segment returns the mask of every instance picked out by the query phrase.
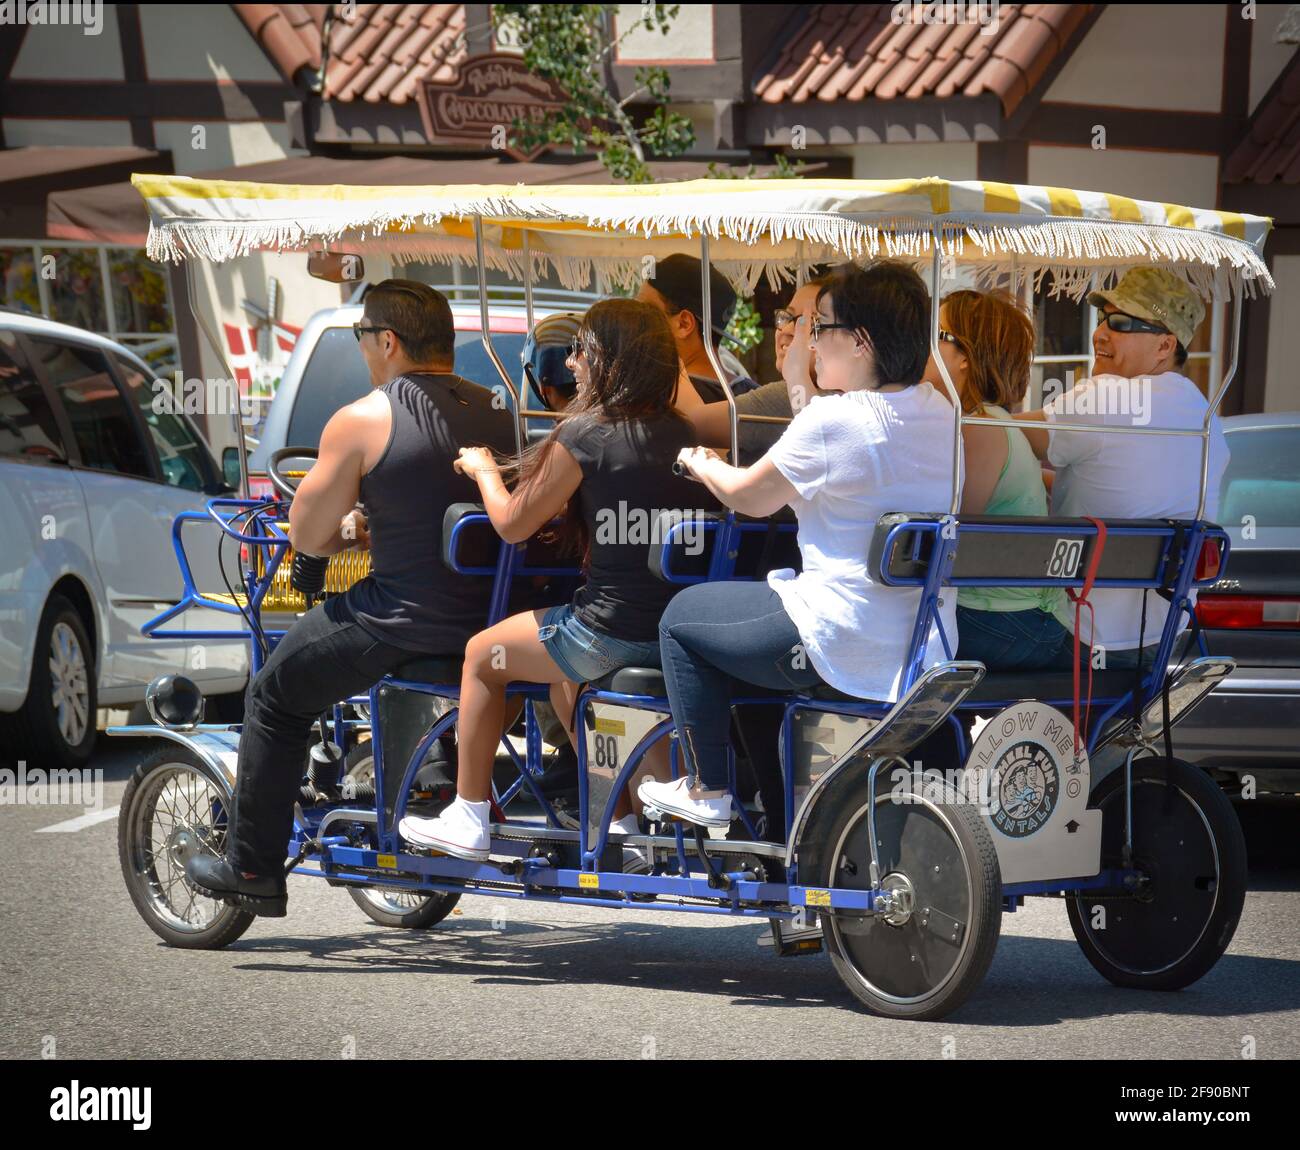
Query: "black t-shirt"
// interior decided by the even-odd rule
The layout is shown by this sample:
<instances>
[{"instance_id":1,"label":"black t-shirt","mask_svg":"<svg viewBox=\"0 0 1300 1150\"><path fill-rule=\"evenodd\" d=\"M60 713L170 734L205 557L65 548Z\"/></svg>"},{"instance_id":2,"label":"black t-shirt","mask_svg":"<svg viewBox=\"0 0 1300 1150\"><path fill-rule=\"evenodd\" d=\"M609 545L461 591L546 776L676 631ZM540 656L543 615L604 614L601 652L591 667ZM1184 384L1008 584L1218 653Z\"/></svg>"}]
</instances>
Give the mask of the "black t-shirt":
<instances>
[{"instance_id":1,"label":"black t-shirt","mask_svg":"<svg viewBox=\"0 0 1300 1150\"><path fill-rule=\"evenodd\" d=\"M628 641L656 641L660 615L680 586L660 580L649 567L651 546L661 543L660 513L667 510L686 520L718 505L703 485L672 473L672 464L683 447L694 446L697 437L688 421L674 414L611 422L591 412L564 420L555 433L557 441L568 450L581 467L583 479L577 496L589 539L589 564L586 583L573 598L578 619L594 630Z\"/></svg>"}]
</instances>

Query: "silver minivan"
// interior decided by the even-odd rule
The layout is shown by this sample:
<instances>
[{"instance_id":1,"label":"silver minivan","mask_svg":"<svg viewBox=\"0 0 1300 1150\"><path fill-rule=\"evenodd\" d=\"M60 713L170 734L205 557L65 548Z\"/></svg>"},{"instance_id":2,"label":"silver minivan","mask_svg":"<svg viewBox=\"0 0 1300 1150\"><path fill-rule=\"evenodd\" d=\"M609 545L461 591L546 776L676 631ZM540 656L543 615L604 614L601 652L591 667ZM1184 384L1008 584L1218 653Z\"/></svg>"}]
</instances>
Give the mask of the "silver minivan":
<instances>
[{"instance_id":1,"label":"silver minivan","mask_svg":"<svg viewBox=\"0 0 1300 1150\"><path fill-rule=\"evenodd\" d=\"M109 339L36 316L0 310L0 669L0 759L42 768L76 767L89 759L95 740L97 707L130 705L142 701L147 684L158 674L183 671L211 696L243 692L248 674L247 642L237 638L206 643L148 639L140 626L182 599L182 581L173 545L173 521L180 511L202 511L209 497L233 493L239 460L223 470L192 421L156 400L163 385L136 354ZM219 532L200 523L183 529L197 590L220 594L238 574L237 554L219 555ZM240 618L204 611L183 613L171 626L237 631Z\"/></svg>"}]
</instances>

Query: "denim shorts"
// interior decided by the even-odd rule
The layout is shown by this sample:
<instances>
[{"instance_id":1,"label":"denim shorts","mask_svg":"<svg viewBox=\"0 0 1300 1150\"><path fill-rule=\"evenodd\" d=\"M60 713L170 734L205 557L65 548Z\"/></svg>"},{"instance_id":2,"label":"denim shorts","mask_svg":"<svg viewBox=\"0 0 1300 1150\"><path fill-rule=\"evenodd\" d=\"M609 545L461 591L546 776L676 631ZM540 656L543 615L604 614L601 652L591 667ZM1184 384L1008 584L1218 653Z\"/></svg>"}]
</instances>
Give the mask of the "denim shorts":
<instances>
[{"instance_id":1,"label":"denim shorts","mask_svg":"<svg viewBox=\"0 0 1300 1150\"><path fill-rule=\"evenodd\" d=\"M594 631L583 623L574 613L571 603L549 608L543 616L538 636L547 652L569 680L579 683L589 683L627 666L660 667L660 646L657 640L638 642L621 640L607 634Z\"/></svg>"}]
</instances>

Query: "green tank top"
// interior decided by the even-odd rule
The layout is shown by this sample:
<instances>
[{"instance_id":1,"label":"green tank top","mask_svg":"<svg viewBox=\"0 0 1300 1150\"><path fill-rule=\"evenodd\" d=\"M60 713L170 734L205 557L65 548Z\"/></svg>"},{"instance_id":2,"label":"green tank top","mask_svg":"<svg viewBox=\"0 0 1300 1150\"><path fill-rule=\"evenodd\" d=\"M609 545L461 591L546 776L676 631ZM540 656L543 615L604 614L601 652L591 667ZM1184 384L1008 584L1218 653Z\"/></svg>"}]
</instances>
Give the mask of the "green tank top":
<instances>
[{"instance_id":1,"label":"green tank top","mask_svg":"<svg viewBox=\"0 0 1300 1150\"><path fill-rule=\"evenodd\" d=\"M1007 457L984 513L988 515L1044 517L1048 514L1047 492L1042 479L1041 465L1023 432L1012 424L1006 428L1008 447ZM1054 614L1065 598L1060 588L1012 587L970 587L958 589L958 605L971 610L1010 612L1038 609ZM999 405L986 405L986 414L1011 422L1010 414Z\"/></svg>"}]
</instances>

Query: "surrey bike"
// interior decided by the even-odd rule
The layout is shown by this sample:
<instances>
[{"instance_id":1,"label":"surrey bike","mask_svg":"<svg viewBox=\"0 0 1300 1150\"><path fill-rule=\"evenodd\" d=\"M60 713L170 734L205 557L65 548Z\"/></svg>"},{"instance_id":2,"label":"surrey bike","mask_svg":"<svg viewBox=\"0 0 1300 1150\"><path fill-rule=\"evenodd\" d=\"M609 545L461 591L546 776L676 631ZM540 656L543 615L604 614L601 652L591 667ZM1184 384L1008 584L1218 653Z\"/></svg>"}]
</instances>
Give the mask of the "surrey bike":
<instances>
[{"instance_id":1,"label":"surrey bike","mask_svg":"<svg viewBox=\"0 0 1300 1150\"><path fill-rule=\"evenodd\" d=\"M652 833L623 839L650 859L651 873L626 873L608 831L615 802L655 742L668 738L673 772L680 769L661 672L628 667L584 688L578 699L578 825L565 825L536 787L543 748L532 706L546 688L513 684L526 714L523 752L506 742L519 775L496 791L491 859L472 863L407 847L395 830L406 812L432 813L451 798L451 780L429 768L429 750L455 724L459 661L418 658L321 718L286 854L287 869L347 888L370 917L395 926L430 927L464 894L765 920L775 954L827 952L855 999L881 1015L928 1020L953 1011L977 988L993 956L1002 917L1032 895L1062 898L1080 948L1099 973L1119 986L1173 990L1201 978L1229 945L1245 896L1245 845L1230 803L1206 776L1174 756L1170 730L1234 665L1229 658L1190 657L1169 670L1196 589L1220 577L1229 553L1228 533L1203 519L1210 421L1235 371L1243 298L1273 286L1260 254L1269 221L1067 190L924 179L913 181L698 181L649 187L293 188L136 176L151 213L151 257L226 260L265 245L312 251L316 266L358 265L367 252L475 266L485 310L488 267L521 278L530 311L534 276L547 271L567 287L626 288L666 253L699 253L706 314L712 262L741 286L799 280L810 264L887 256L914 261L932 277L931 342L937 364L939 289L954 273L1017 292L1045 279L1075 299L1130 267L1158 261L1232 307L1231 363L1214 385L1203 430L1108 429L1111 433L1200 435L1202 504L1192 521L958 518L961 404L954 402L953 488L948 514L902 507L877 523L869 557L872 579L916 591L916 620L897 702L864 701L823 688L782 696L754 691L731 704L781 708L779 810L736 806L737 820L721 839L647 811ZM172 679L150 694L155 727L115 728L117 734L155 733L169 742L137 771L121 807L121 858L130 893L149 926L175 946L222 947L248 928L248 914L200 896L184 881L184 858L223 847L240 730L200 724L198 692ZM997 674L952 658L923 668L924 641L942 596L966 585L1137 589L1171 602L1151 671L1098 671L1082 689L1072 673ZM199 594L185 564L181 516L174 531L185 587L182 603L147 626L154 635L204 637L164 626L194 606L244 615L257 666L277 636L261 626L261 611L278 578L311 597L348 580L291 556L283 525L294 475L280 456L271 466L275 500L213 499L207 523L250 555L227 596ZM793 525L715 514L658 524L646 561L670 582L761 578L793 544ZM476 504L448 510L442 560L464 577L493 580L491 619L501 617L513 581L568 569L539 542L504 546ZM520 422L551 415L525 409L484 321L482 338ZM733 459L740 416L716 350L707 346L730 402ZM527 791L540 815L510 812Z\"/></svg>"}]
</instances>

